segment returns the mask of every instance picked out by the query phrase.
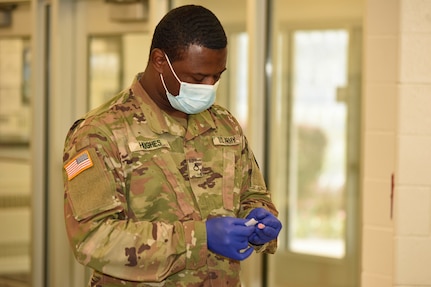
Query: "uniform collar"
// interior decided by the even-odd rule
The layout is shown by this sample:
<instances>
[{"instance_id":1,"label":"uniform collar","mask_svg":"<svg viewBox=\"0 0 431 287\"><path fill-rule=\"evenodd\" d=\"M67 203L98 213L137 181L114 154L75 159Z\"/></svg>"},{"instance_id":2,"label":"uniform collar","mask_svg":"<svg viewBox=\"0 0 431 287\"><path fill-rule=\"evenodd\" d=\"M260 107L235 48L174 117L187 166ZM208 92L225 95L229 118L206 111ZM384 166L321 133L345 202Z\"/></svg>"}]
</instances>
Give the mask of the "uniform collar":
<instances>
[{"instance_id":1,"label":"uniform collar","mask_svg":"<svg viewBox=\"0 0 431 287\"><path fill-rule=\"evenodd\" d=\"M134 95L142 101L141 108L147 120L148 125L152 131L158 134L169 133L173 135L185 137L187 141L211 129L215 129L216 127L212 114L207 110L204 111L198 114L188 116L188 125L187 130L174 118L158 107L156 103L154 102L143 88L139 81L140 75L139 73L132 83L131 89Z\"/></svg>"},{"instance_id":2,"label":"uniform collar","mask_svg":"<svg viewBox=\"0 0 431 287\"><path fill-rule=\"evenodd\" d=\"M193 115L189 115L188 120L188 126L186 136L185 135L186 140L189 140L202 134L209 130L214 129L216 129L216 125L214 121L213 117L210 111L206 110L198 114Z\"/></svg>"}]
</instances>

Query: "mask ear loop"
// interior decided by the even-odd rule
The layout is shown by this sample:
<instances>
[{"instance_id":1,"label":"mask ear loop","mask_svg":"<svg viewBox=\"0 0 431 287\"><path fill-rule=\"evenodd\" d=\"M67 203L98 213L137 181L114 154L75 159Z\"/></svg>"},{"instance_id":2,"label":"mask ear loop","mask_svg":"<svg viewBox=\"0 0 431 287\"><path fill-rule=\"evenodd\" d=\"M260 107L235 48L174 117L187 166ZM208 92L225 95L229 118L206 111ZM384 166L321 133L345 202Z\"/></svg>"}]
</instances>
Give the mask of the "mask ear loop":
<instances>
[{"instance_id":1,"label":"mask ear loop","mask_svg":"<svg viewBox=\"0 0 431 287\"><path fill-rule=\"evenodd\" d=\"M167 60L167 62L173 74L179 83L181 84L182 82L176 74L175 71L174 71L170 61L166 53L164 53L165 56Z\"/></svg>"},{"instance_id":2,"label":"mask ear loop","mask_svg":"<svg viewBox=\"0 0 431 287\"><path fill-rule=\"evenodd\" d=\"M165 91L169 92L165 84L164 79L162 74L160 74L161 81L164 87Z\"/></svg>"}]
</instances>

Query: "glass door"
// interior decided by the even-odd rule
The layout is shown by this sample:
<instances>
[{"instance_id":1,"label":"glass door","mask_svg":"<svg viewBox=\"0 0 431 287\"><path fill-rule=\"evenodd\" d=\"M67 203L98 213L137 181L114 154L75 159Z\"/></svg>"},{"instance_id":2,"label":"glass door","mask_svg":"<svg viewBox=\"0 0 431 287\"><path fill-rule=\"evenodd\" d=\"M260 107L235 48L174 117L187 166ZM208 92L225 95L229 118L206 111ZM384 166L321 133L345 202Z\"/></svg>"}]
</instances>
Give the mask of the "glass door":
<instances>
[{"instance_id":1,"label":"glass door","mask_svg":"<svg viewBox=\"0 0 431 287\"><path fill-rule=\"evenodd\" d=\"M275 73L274 97L277 104L272 118L274 133L278 139L271 143L271 188L279 203L280 217L285 225L280 238L279 251L270 260L270 286L279 287L348 287L359 286L358 256L359 220L359 142L360 48L360 30L354 27L350 28L335 25L330 27L281 29L276 39L276 46L278 63Z\"/></svg>"},{"instance_id":2,"label":"glass door","mask_svg":"<svg viewBox=\"0 0 431 287\"><path fill-rule=\"evenodd\" d=\"M0 32L0 286L31 286L31 271L32 216L31 199L33 195L31 185L31 175L32 161L30 148L31 122L30 106L33 99L30 88L31 54L31 32L29 23L31 16L29 3L14 4L10 1L9 6L5 3L1 11L2 25ZM13 21L8 22L8 17L13 17ZM13 5L15 9L7 9Z\"/></svg>"}]
</instances>

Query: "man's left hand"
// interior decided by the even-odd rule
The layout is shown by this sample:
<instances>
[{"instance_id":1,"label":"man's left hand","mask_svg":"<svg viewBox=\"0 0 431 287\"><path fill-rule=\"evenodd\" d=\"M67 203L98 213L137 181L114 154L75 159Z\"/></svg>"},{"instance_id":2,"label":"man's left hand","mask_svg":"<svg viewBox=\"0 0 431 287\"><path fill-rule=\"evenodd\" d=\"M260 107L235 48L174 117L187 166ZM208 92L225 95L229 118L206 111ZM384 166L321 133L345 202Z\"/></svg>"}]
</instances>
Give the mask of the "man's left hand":
<instances>
[{"instance_id":1,"label":"man's left hand","mask_svg":"<svg viewBox=\"0 0 431 287\"><path fill-rule=\"evenodd\" d=\"M281 222L270 212L263 208L257 208L253 209L247 217L247 219L253 218L259 222L256 224L255 231L249 237L249 242L254 245L262 245L272 240L276 239L282 227Z\"/></svg>"}]
</instances>

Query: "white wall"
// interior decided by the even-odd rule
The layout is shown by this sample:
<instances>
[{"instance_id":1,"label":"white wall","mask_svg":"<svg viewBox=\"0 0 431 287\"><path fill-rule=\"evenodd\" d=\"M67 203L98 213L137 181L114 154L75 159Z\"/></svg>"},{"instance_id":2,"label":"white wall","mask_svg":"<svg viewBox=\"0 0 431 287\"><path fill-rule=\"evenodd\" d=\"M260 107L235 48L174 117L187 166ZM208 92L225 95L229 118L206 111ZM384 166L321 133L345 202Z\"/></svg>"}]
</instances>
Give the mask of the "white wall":
<instances>
[{"instance_id":1,"label":"white wall","mask_svg":"<svg viewBox=\"0 0 431 287\"><path fill-rule=\"evenodd\" d=\"M394 254L394 235L393 220L391 216L391 184L392 176L395 172L397 106L398 48L398 1L388 0L367 0L364 18L364 69L363 104L363 120L362 143L363 147L362 160L363 165L362 180L363 222L362 231L363 235L362 252L362 287L383 287L392 286Z\"/></svg>"},{"instance_id":2,"label":"white wall","mask_svg":"<svg viewBox=\"0 0 431 287\"><path fill-rule=\"evenodd\" d=\"M431 6L431 1L417 0L400 0L400 18L399 61L400 65L398 93L399 98L398 117L396 158L397 162L396 177L396 192L397 200L395 234L394 242L395 246L395 257L394 282L396 286L416 285L425 286L431 286L431 275L430 271L431 261L431 113L431 24L430 20Z\"/></svg>"},{"instance_id":3,"label":"white wall","mask_svg":"<svg viewBox=\"0 0 431 287\"><path fill-rule=\"evenodd\" d=\"M431 117L429 111L431 104L431 26L429 19L431 8L431 2L422 0L367 0L366 4L365 27L365 61L364 66L365 78L363 107L364 122L363 141L364 148L363 159L363 239L362 286L371 287L402 286L431 286L431 276L429 269L431 262L431 164ZM394 189L393 218L391 218L391 178L394 174Z\"/></svg>"}]
</instances>

